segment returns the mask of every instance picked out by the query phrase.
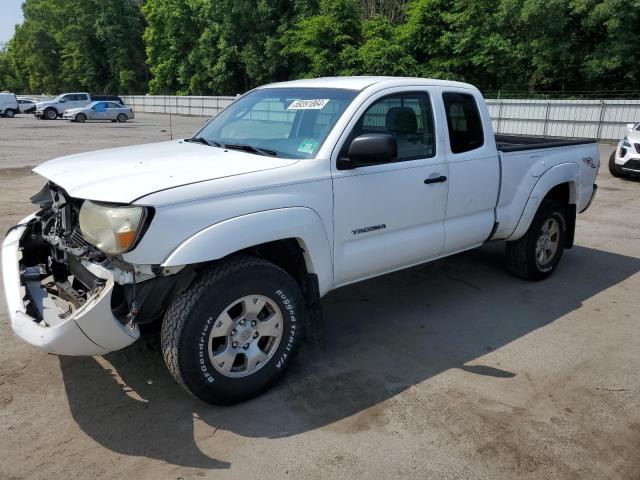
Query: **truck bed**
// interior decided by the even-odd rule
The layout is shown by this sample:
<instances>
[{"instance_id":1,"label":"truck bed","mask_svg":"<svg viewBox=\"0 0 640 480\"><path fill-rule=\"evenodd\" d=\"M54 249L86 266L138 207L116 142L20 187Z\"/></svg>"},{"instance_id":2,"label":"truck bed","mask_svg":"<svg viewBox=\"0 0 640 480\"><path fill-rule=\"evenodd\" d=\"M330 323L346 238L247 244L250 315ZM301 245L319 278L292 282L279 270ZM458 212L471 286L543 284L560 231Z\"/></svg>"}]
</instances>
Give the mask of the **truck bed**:
<instances>
[{"instance_id":1,"label":"truck bed","mask_svg":"<svg viewBox=\"0 0 640 480\"><path fill-rule=\"evenodd\" d=\"M513 152L537 149L541 149L597 143L595 139L585 138L564 138L544 136L508 135L495 135L496 142L498 150L504 152Z\"/></svg>"}]
</instances>

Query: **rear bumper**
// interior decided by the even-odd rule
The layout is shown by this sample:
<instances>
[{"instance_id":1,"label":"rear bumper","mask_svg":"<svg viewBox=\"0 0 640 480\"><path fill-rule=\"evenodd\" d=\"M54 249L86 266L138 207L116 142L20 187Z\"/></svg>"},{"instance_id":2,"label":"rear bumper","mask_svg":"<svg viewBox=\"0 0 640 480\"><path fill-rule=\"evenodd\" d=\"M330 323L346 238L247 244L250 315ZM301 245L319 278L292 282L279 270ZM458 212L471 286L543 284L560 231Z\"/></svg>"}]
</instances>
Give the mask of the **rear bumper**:
<instances>
[{"instance_id":1,"label":"rear bumper","mask_svg":"<svg viewBox=\"0 0 640 480\"><path fill-rule=\"evenodd\" d=\"M36 300L32 295L31 301L38 302L43 312L43 320L40 321L28 314L25 305L25 281L22 277L20 261L22 256L20 243L27 227L23 226L14 229L7 235L2 246L2 273L7 304L12 327L17 336L32 345L53 354L81 356L101 355L128 346L139 338L139 330L137 326L130 328L123 325L114 317L111 308L111 298L114 286L114 282L108 270L104 269L105 284L97 291L80 307L70 315L65 315L59 310L44 288L38 288L40 294ZM29 216L20 223L28 223L34 216Z\"/></svg>"}]
</instances>

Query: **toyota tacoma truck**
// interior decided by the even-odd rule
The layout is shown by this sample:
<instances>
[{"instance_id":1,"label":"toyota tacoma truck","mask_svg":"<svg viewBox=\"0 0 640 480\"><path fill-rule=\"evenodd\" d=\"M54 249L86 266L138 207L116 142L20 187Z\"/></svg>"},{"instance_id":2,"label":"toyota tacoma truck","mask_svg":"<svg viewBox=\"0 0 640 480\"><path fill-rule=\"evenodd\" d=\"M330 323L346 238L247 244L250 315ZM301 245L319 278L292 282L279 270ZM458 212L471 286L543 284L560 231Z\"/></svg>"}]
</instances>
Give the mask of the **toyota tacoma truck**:
<instances>
[{"instance_id":1,"label":"toyota tacoma truck","mask_svg":"<svg viewBox=\"0 0 640 480\"><path fill-rule=\"evenodd\" d=\"M73 155L48 161L33 170L48 181L32 199L38 210L8 231L2 250L4 286L13 330L25 341L48 352L61 355L100 355L127 347L139 338L141 325L160 322L162 352L169 371L188 393L206 402L225 405L251 398L274 384L292 362L305 330L320 321L319 299L335 288L474 248L491 241L506 240L506 266L515 276L540 281L554 272L565 250L573 246L576 214L587 209L594 196L600 155L594 140L494 135L489 113L479 90L469 84L416 78L346 77L302 80L261 86L245 94L208 122L191 138Z\"/></svg>"}]
</instances>

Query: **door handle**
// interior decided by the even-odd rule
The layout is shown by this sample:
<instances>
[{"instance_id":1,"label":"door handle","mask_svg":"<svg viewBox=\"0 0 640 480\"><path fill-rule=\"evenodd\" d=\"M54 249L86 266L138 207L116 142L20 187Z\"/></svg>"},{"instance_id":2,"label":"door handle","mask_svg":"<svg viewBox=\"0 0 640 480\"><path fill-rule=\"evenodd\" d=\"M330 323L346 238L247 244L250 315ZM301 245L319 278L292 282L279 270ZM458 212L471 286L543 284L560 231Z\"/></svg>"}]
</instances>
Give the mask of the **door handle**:
<instances>
[{"instance_id":1,"label":"door handle","mask_svg":"<svg viewBox=\"0 0 640 480\"><path fill-rule=\"evenodd\" d=\"M438 176L440 177L436 177L425 179L424 182L426 184L441 183L446 181L448 177L444 176Z\"/></svg>"}]
</instances>

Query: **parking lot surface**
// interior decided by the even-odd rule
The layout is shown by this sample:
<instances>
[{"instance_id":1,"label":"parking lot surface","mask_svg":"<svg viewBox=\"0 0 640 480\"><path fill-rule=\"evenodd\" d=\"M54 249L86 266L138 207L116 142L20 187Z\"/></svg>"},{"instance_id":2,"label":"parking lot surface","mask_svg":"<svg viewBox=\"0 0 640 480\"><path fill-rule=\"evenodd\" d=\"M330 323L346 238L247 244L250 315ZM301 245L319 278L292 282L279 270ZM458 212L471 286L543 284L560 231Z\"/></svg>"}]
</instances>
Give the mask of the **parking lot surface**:
<instances>
[{"instance_id":1,"label":"parking lot surface","mask_svg":"<svg viewBox=\"0 0 640 480\"><path fill-rule=\"evenodd\" d=\"M289 374L276 388L256 399L233 407L212 407L190 397L175 383L164 367L157 336L151 335L122 351L102 357L78 358L49 356L14 338L2 298L0 304L0 479L115 478L158 479L221 478L432 478L639 479L640 469L640 182L611 178L605 165L613 146L600 145L603 164L598 177L599 191L592 207L578 218L575 248L566 252L555 274L545 282L531 283L509 276L504 266L504 243L489 244L477 250L337 290L324 299L326 347L304 347ZM28 168L57 156L89 150L169 139L169 118L164 115L141 114L127 124L47 122L27 117L0 120L0 227L4 231L34 209L28 199L44 182ZM205 119L173 116L174 138L192 134Z\"/></svg>"}]
</instances>

